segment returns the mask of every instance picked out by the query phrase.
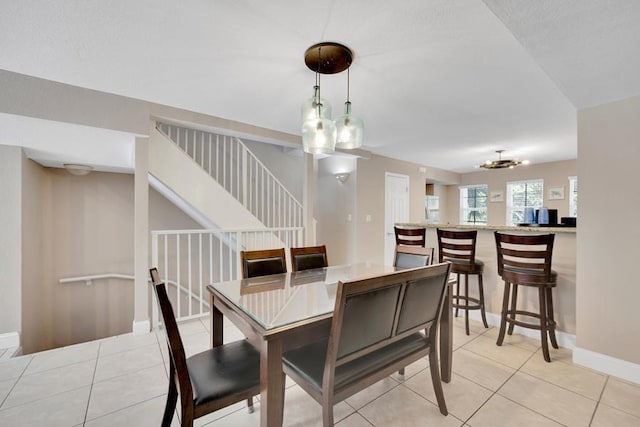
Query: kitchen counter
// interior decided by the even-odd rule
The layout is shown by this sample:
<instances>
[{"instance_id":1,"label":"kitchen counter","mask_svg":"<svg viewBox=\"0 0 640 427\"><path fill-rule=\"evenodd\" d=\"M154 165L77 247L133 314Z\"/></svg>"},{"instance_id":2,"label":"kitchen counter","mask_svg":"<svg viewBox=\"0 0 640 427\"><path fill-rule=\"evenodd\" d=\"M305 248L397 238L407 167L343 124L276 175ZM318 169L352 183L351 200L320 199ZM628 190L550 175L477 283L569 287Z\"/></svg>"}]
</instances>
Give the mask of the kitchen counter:
<instances>
[{"instance_id":1,"label":"kitchen counter","mask_svg":"<svg viewBox=\"0 0 640 427\"><path fill-rule=\"evenodd\" d=\"M515 226L493 225L481 225L443 224L421 223L396 223L397 226L410 227L415 227L458 229L471 229L497 231L513 231L536 232L568 233L576 234L576 227L570 227L560 226L556 227L550 226Z\"/></svg>"}]
</instances>

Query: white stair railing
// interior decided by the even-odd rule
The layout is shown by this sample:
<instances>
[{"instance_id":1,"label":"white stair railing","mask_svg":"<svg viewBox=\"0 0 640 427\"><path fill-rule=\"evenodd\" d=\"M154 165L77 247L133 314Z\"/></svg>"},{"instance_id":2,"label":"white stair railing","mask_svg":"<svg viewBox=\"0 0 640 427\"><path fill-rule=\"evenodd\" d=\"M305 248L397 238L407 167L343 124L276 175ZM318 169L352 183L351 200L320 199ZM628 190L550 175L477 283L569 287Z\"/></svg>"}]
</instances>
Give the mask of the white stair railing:
<instances>
[{"instance_id":1,"label":"white stair railing","mask_svg":"<svg viewBox=\"0 0 640 427\"><path fill-rule=\"evenodd\" d=\"M253 230L182 230L152 231L152 266L157 268L163 280L180 283L180 295L175 289L167 288L172 301L177 320L183 320L201 317L209 314L208 300L207 285L216 282L239 279L241 275L241 267L239 256L241 250L253 250L284 247L287 252L290 247L303 246L303 227L284 227ZM152 319L154 328L158 323L158 316L156 304L152 304Z\"/></svg>"},{"instance_id":2,"label":"white stair railing","mask_svg":"<svg viewBox=\"0 0 640 427\"><path fill-rule=\"evenodd\" d=\"M303 209L301 204L247 147L239 138L158 122L156 126L158 131L172 141L267 227L271 228L286 227L303 227Z\"/></svg>"}]
</instances>

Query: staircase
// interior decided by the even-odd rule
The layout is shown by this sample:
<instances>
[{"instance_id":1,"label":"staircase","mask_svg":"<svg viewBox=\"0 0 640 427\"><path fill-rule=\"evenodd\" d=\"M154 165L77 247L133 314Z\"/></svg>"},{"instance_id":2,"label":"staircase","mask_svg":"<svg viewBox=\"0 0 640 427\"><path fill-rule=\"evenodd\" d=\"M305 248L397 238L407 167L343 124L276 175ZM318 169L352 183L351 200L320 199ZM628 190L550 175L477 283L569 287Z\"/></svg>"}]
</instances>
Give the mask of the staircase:
<instances>
[{"instance_id":1,"label":"staircase","mask_svg":"<svg viewBox=\"0 0 640 427\"><path fill-rule=\"evenodd\" d=\"M167 172L161 168L172 166L163 164L167 160L181 162L180 173L170 181L174 190L177 186L181 188L178 194L183 195L186 187L192 187L192 182L186 180L183 174L187 170L186 157L197 165L200 172L210 177L210 181L217 184L249 213L257 219L259 223L252 222L250 226L261 226L269 228L280 227L303 227L303 206L245 145L239 138L158 122L156 129L161 136L153 135L150 149L152 156L150 163L150 172L162 181L166 180ZM222 221L217 225L223 228L233 228L232 223L240 223L241 228L249 225L245 216L235 221L231 218L220 218L220 212L209 212L211 219ZM203 192L189 199L193 201L202 198ZM174 150L164 146L168 142L173 144ZM180 152L182 156L176 154L170 155L169 151ZM155 153L162 155L162 159L156 159Z\"/></svg>"},{"instance_id":2,"label":"staircase","mask_svg":"<svg viewBox=\"0 0 640 427\"><path fill-rule=\"evenodd\" d=\"M295 198L249 149L239 138L158 122L151 135L149 147L149 163L150 183L206 229L202 230L152 231L152 264L158 267L163 280L177 283L168 289L178 319L188 319L207 315L209 311L205 286L213 282L237 279L240 275L239 251L272 247L286 247L303 246L303 207ZM157 319L156 307L153 303L153 320Z\"/></svg>"}]
</instances>

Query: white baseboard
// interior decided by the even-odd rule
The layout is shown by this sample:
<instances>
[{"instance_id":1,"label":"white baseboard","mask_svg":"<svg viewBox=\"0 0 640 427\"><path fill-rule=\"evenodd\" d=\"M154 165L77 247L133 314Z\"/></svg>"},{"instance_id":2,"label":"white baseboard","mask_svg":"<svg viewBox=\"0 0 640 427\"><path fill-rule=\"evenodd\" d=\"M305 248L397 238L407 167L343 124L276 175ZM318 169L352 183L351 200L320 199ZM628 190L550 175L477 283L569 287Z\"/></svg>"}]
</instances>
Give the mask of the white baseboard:
<instances>
[{"instance_id":1,"label":"white baseboard","mask_svg":"<svg viewBox=\"0 0 640 427\"><path fill-rule=\"evenodd\" d=\"M148 334L151 330L151 325L149 320L139 321L135 321L134 319L132 327L132 331L133 335L141 335Z\"/></svg>"},{"instance_id":2,"label":"white baseboard","mask_svg":"<svg viewBox=\"0 0 640 427\"><path fill-rule=\"evenodd\" d=\"M560 347L571 349L573 352L573 362L579 365L638 384L640 384L640 365L603 354L580 348L576 346L576 339L575 335L556 330L556 338ZM513 332L538 340L540 339L540 332L535 330L516 326ZM500 315L492 313L486 312L487 322L490 326L496 327L500 327ZM481 316L479 310L474 310L469 312L469 318L478 322L482 322Z\"/></svg>"},{"instance_id":3,"label":"white baseboard","mask_svg":"<svg viewBox=\"0 0 640 427\"><path fill-rule=\"evenodd\" d=\"M14 348L20 346L20 336L18 332L10 332L6 333L0 334L0 348Z\"/></svg>"},{"instance_id":4,"label":"white baseboard","mask_svg":"<svg viewBox=\"0 0 640 427\"><path fill-rule=\"evenodd\" d=\"M589 350L578 347L573 348L573 362L580 365L611 375L615 376L640 385L640 365Z\"/></svg>"}]
</instances>

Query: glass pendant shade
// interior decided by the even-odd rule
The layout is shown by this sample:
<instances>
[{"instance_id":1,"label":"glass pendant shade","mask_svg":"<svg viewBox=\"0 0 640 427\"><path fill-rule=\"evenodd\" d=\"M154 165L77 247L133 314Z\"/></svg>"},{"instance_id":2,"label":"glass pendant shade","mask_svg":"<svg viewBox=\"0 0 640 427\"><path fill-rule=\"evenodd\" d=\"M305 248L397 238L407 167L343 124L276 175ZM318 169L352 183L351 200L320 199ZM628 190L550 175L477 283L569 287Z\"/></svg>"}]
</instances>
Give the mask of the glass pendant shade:
<instances>
[{"instance_id":1,"label":"glass pendant shade","mask_svg":"<svg viewBox=\"0 0 640 427\"><path fill-rule=\"evenodd\" d=\"M335 120L337 136L336 147L346 149L353 149L361 147L363 143L364 124L360 118L351 115L351 104L348 100L345 104L345 114Z\"/></svg>"},{"instance_id":2,"label":"glass pendant shade","mask_svg":"<svg viewBox=\"0 0 640 427\"><path fill-rule=\"evenodd\" d=\"M305 152L313 154L327 154L335 151L336 135L336 127L333 121L327 118L317 117L312 119L303 121L302 130L302 138L303 148Z\"/></svg>"},{"instance_id":3,"label":"glass pendant shade","mask_svg":"<svg viewBox=\"0 0 640 427\"><path fill-rule=\"evenodd\" d=\"M313 96L305 101L303 103L301 107L301 116L303 122L318 117L318 113L323 118L331 119L331 106L327 100L323 98L320 98L320 87L316 84L313 91Z\"/></svg>"}]
</instances>

